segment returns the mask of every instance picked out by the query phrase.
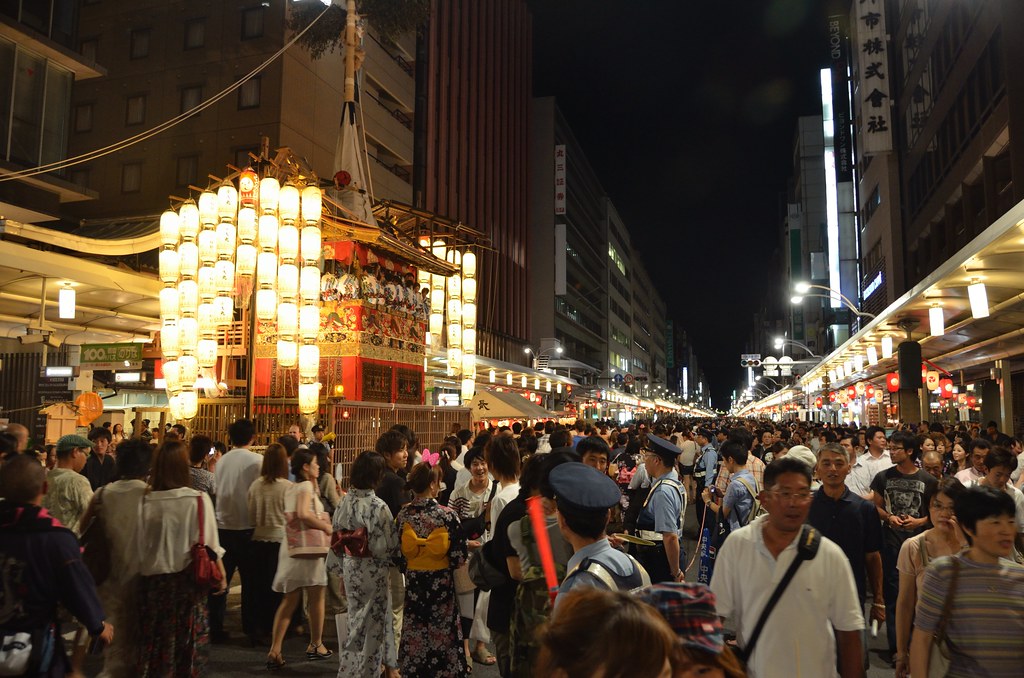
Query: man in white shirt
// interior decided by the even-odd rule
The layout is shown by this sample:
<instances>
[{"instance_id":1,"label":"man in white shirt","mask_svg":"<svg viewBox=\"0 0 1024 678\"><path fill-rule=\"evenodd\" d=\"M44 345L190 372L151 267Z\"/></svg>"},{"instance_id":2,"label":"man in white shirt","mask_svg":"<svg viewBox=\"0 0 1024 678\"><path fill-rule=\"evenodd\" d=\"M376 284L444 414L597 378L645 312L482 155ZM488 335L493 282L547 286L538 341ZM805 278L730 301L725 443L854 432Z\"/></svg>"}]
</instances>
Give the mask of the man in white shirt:
<instances>
[{"instance_id":1,"label":"man in white shirt","mask_svg":"<svg viewBox=\"0 0 1024 678\"><path fill-rule=\"evenodd\" d=\"M851 468L850 473L847 477L846 484L850 491L870 501L872 493L870 489L870 484L877 474L893 466L884 429L877 426L871 426L866 431L867 453L858 456Z\"/></svg>"},{"instance_id":2,"label":"man in white shirt","mask_svg":"<svg viewBox=\"0 0 1024 678\"><path fill-rule=\"evenodd\" d=\"M256 637L259 632L253 596L256 592L251 575L250 543L254 527L249 516L247 501L249 487L260 475L262 456L249 450L255 436L255 426L251 420L241 419L230 425L228 433L232 447L218 462L214 479L216 491L216 519L220 544L226 550L223 559L226 584L230 589L231 579L237 567L242 583L241 604L242 630L254 643L263 639ZM229 639L223 627L227 596L213 596L209 600L210 636L212 642L221 643Z\"/></svg>"},{"instance_id":3,"label":"man in white shirt","mask_svg":"<svg viewBox=\"0 0 1024 678\"><path fill-rule=\"evenodd\" d=\"M955 474L955 478L965 485L969 485L983 478L987 474L987 470L985 466L985 459L992 447L991 443L987 440L983 438L974 438L969 442L967 453L970 466L966 469Z\"/></svg>"},{"instance_id":4,"label":"man in white shirt","mask_svg":"<svg viewBox=\"0 0 1024 678\"><path fill-rule=\"evenodd\" d=\"M861 678L864 674L861 632L865 625L850 564L839 546L822 537L815 557L801 563L788 587L770 614L748 662L749 675L753 678L770 678L774 676L814 676L818 678ZM798 544L811 504L811 471L802 461L785 457L771 463L766 469L760 500L769 513L747 526L733 532L718 552L710 589L716 594L718 615L733 620L740 648L745 646L777 584L797 556Z\"/></svg>"}]
</instances>

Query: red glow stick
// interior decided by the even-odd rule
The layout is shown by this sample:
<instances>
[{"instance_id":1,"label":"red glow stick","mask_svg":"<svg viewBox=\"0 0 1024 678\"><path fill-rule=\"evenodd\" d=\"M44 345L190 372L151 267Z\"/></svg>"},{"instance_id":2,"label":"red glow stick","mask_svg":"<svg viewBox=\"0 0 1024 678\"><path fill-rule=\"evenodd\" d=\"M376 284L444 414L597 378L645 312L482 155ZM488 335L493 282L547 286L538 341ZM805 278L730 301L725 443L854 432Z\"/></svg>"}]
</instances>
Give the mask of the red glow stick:
<instances>
[{"instance_id":1,"label":"red glow stick","mask_svg":"<svg viewBox=\"0 0 1024 678\"><path fill-rule=\"evenodd\" d=\"M547 530L547 525L542 502L539 496L527 498L527 508L534 534L535 539L551 600L553 605L558 591L559 582L557 577L552 550Z\"/></svg>"}]
</instances>

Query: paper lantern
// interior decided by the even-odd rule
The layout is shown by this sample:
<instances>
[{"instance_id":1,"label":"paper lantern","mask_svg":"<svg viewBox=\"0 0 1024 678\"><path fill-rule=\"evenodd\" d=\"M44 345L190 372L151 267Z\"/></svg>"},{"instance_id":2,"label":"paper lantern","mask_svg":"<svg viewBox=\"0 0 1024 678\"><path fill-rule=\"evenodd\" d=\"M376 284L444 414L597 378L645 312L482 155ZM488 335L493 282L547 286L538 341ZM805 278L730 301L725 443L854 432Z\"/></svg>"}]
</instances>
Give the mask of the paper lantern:
<instances>
[{"instance_id":1,"label":"paper lantern","mask_svg":"<svg viewBox=\"0 0 1024 678\"><path fill-rule=\"evenodd\" d=\"M301 232L301 239L300 250L302 259L308 262L314 262L318 260L322 253L322 238L321 229L315 226L305 226Z\"/></svg>"},{"instance_id":2,"label":"paper lantern","mask_svg":"<svg viewBox=\"0 0 1024 678\"><path fill-rule=\"evenodd\" d=\"M199 253L197 244L193 242L187 242L181 244L178 249L179 263L179 270L182 278L195 278L199 267Z\"/></svg>"},{"instance_id":3,"label":"paper lantern","mask_svg":"<svg viewBox=\"0 0 1024 678\"><path fill-rule=\"evenodd\" d=\"M458 299L450 298L447 303L448 321L454 321L461 322L461 303Z\"/></svg>"},{"instance_id":4,"label":"paper lantern","mask_svg":"<svg viewBox=\"0 0 1024 678\"><path fill-rule=\"evenodd\" d=\"M278 210L282 223L293 223L298 219L300 211L300 194L297 188L291 185L281 187L278 197Z\"/></svg>"},{"instance_id":5,"label":"paper lantern","mask_svg":"<svg viewBox=\"0 0 1024 678\"><path fill-rule=\"evenodd\" d=\"M454 348L461 347L462 341L462 326L458 323L451 323L448 327L448 346Z\"/></svg>"},{"instance_id":6,"label":"paper lantern","mask_svg":"<svg viewBox=\"0 0 1024 678\"><path fill-rule=\"evenodd\" d=\"M215 230L217 242L217 254L220 259L230 258L234 255L237 244L236 229L234 225L228 222L220 222Z\"/></svg>"},{"instance_id":7,"label":"paper lantern","mask_svg":"<svg viewBox=\"0 0 1024 678\"><path fill-rule=\"evenodd\" d=\"M274 319L277 309L277 295L276 291L272 289L263 288L258 290L257 289L255 302L257 318L264 321L270 321Z\"/></svg>"},{"instance_id":8,"label":"paper lantern","mask_svg":"<svg viewBox=\"0 0 1024 678\"><path fill-rule=\"evenodd\" d=\"M865 386L865 396L869 399L874 399L876 395L876 389L872 383L867 383Z\"/></svg>"},{"instance_id":9,"label":"paper lantern","mask_svg":"<svg viewBox=\"0 0 1024 678\"><path fill-rule=\"evenodd\" d=\"M465 402L473 398L475 391L475 379L465 378L461 382L460 394L463 402Z\"/></svg>"},{"instance_id":10,"label":"paper lantern","mask_svg":"<svg viewBox=\"0 0 1024 678\"><path fill-rule=\"evenodd\" d=\"M819 396L815 400L815 407L819 410L823 408L824 404L823 398Z\"/></svg>"},{"instance_id":11,"label":"paper lantern","mask_svg":"<svg viewBox=\"0 0 1024 678\"><path fill-rule=\"evenodd\" d=\"M201 230L198 237L199 259L205 265L213 265L217 259L217 239L215 230L207 229Z\"/></svg>"},{"instance_id":12,"label":"paper lantern","mask_svg":"<svg viewBox=\"0 0 1024 678\"><path fill-rule=\"evenodd\" d=\"M521 377L521 388L525 389L527 386L527 378L525 375Z\"/></svg>"},{"instance_id":13,"label":"paper lantern","mask_svg":"<svg viewBox=\"0 0 1024 678\"><path fill-rule=\"evenodd\" d=\"M162 282L173 284L178 280L180 272L179 266L180 262L179 254L175 250L169 249L160 250L159 257L159 276Z\"/></svg>"},{"instance_id":14,"label":"paper lantern","mask_svg":"<svg viewBox=\"0 0 1024 678\"><path fill-rule=\"evenodd\" d=\"M507 372L509 373L506 373L506 385L508 386L512 386L513 382L513 376L511 372Z\"/></svg>"},{"instance_id":15,"label":"paper lantern","mask_svg":"<svg viewBox=\"0 0 1024 678\"><path fill-rule=\"evenodd\" d=\"M218 187L217 194L217 209L218 217L222 222L226 220L233 220L237 214L238 193L234 186L228 182Z\"/></svg>"},{"instance_id":16,"label":"paper lantern","mask_svg":"<svg viewBox=\"0 0 1024 678\"><path fill-rule=\"evenodd\" d=\"M259 208L262 214L275 213L278 208L280 185L277 179L273 177L265 177L259 181Z\"/></svg>"},{"instance_id":17,"label":"paper lantern","mask_svg":"<svg viewBox=\"0 0 1024 678\"><path fill-rule=\"evenodd\" d=\"M302 266L300 274L299 291L302 301L306 303L313 304L317 303L320 299L321 285L320 287L321 279L319 267L314 266Z\"/></svg>"},{"instance_id":18,"label":"paper lantern","mask_svg":"<svg viewBox=\"0 0 1024 678\"><path fill-rule=\"evenodd\" d=\"M200 226L199 210L195 202L191 200L186 200L179 209L179 222L178 227L179 233L182 239L188 241L194 240L197 236Z\"/></svg>"},{"instance_id":19,"label":"paper lantern","mask_svg":"<svg viewBox=\"0 0 1024 678\"><path fill-rule=\"evenodd\" d=\"M838 397L837 393L833 391L828 394L828 396L830 403L832 403L836 402Z\"/></svg>"},{"instance_id":20,"label":"paper lantern","mask_svg":"<svg viewBox=\"0 0 1024 678\"><path fill-rule=\"evenodd\" d=\"M183 389L192 388L198 377L198 362L196 356L184 355L178 359L180 380Z\"/></svg>"},{"instance_id":21,"label":"paper lantern","mask_svg":"<svg viewBox=\"0 0 1024 678\"><path fill-rule=\"evenodd\" d=\"M855 386L855 391L858 396L864 395L866 386L864 382L858 382Z\"/></svg>"},{"instance_id":22,"label":"paper lantern","mask_svg":"<svg viewBox=\"0 0 1024 678\"><path fill-rule=\"evenodd\" d=\"M299 268L293 264L281 264L278 268L278 281L277 285L279 294L282 299L293 299L298 296L299 288Z\"/></svg>"},{"instance_id":23,"label":"paper lantern","mask_svg":"<svg viewBox=\"0 0 1024 678\"><path fill-rule=\"evenodd\" d=\"M318 345L314 344L305 344L299 347L298 356L298 366L300 378L315 378L318 376L320 363L320 351Z\"/></svg>"},{"instance_id":24,"label":"paper lantern","mask_svg":"<svg viewBox=\"0 0 1024 678\"><path fill-rule=\"evenodd\" d=\"M262 287L274 288L276 285L278 269L278 263L276 255L271 252L261 252L257 257L257 283Z\"/></svg>"},{"instance_id":25,"label":"paper lantern","mask_svg":"<svg viewBox=\"0 0 1024 678\"><path fill-rule=\"evenodd\" d=\"M882 358L887 359L891 358L893 354L893 338L890 336L882 336L881 342Z\"/></svg>"},{"instance_id":26,"label":"paper lantern","mask_svg":"<svg viewBox=\"0 0 1024 678\"><path fill-rule=\"evenodd\" d=\"M298 334L298 308L295 303L287 302L283 302L278 305L277 316L278 331L280 335L290 336L294 336Z\"/></svg>"},{"instance_id":27,"label":"paper lantern","mask_svg":"<svg viewBox=\"0 0 1024 678\"><path fill-rule=\"evenodd\" d=\"M546 380L545 384L545 388L547 392L550 392L551 390L551 382L550 380Z\"/></svg>"},{"instance_id":28,"label":"paper lantern","mask_svg":"<svg viewBox=\"0 0 1024 678\"><path fill-rule=\"evenodd\" d=\"M926 375L926 379L925 384L928 391L933 391L939 388L940 374L936 371L928 371Z\"/></svg>"},{"instance_id":29,"label":"paper lantern","mask_svg":"<svg viewBox=\"0 0 1024 678\"><path fill-rule=\"evenodd\" d=\"M214 299L215 309L215 318L218 325L225 326L231 323L233 319L233 314L234 308L232 298L222 294Z\"/></svg>"},{"instance_id":30,"label":"paper lantern","mask_svg":"<svg viewBox=\"0 0 1024 678\"><path fill-rule=\"evenodd\" d=\"M197 416L198 412L198 395L195 390L188 389L182 391L180 395L181 415L182 419L190 420Z\"/></svg>"},{"instance_id":31,"label":"paper lantern","mask_svg":"<svg viewBox=\"0 0 1024 678\"><path fill-rule=\"evenodd\" d=\"M878 363L878 354L877 349L873 346L869 346L866 351L868 363L872 366Z\"/></svg>"},{"instance_id":32,"label":"paper lantern","mask_svg":"<svg viewBox=\"0 0 1024 678\"><path fill-rule=\"evenodd\" d=\"M177 393L181 388L179 368L179 363L175 360L163 361L162 368L167 391L171 393Z\"/></svg>"},{"instance_id":33,"label":"paper lantern","mask_svg":"<svg viewBox=\"0 0 1024 678\"><path fill-rule=\"evenodd\" d=\"M217 354L217 341L212 339L200 339L196 351L196 359L200 368L212 368L216 364Z\"/></svg>"},{"instance_id":34,"label":"paper lantern","mask_svg":"<svg viewBox=\"0 0 1024 678\"><path fill-rule=\"evenodd\" d=\"M299 249L299 232L297 228L292 225L282 224L278 231L278 254L282 260L294 260L298 257Z\"/></svg>"},{"instance_id":35,"label":"paper lantern","mask_svg":"<svg viewBox=\"0 0 1024 678\"><path fill-rule=\"evenodd\" d=\"M265 214L259 217L258 226L258 240L260 248L265 251L271 251L277 248L279 226L277 217L272 214Z\"/></svg>"},{"instance_id":36,"label":"paper lantern","mask_svg":"<svg viewBox=\"0 0 1024 678\"><path fill-rule=\"evenodd\" d=\"M462 283L462 298L465 303L475 303L477 292L477 283L475 279L471 278L465 278Z\"/></svg>"},{"instance_id":37,"label":"paper lantern","mask_svg":"<svg viewBox=\"0 0 1024 678\"><path fill-rule=\"evenodd\" d=\"M462 262L462 273L465 278L472 278L476 277L476 267L477 261L476 256L472 251L468 251L463 255Z\"/></svg>"},{"instance_id":38,"label":"paper lantern","mask_svg":"<svg viewBox=\"0 0 1024 678\"><path fill-rule=\"evenodd\" d=\"M284 339L278 339L277 344L277 357L278 365L283 368L291 368L296 366L297 360L297 353L298 347L295 341Z\"/></svg>"},{"instance_id":39,"label":"paper lantern","mask_svg":"<svg viewBox=\"0 0 1024 678\"><path fill-rule=\"evenodd\" d=\"M212 300L216 295L217 290L216 273L216 269L212 266L203 266L199 269L198 276L198 287L200 300Z\"/></svg>"},{"instance_id":40,"label":"paper lantern","mask_svg":"<svg viewBox=\"0 0 1024 678\"><path fill-rule=\"evenodd\" d=\"M316 341L318 337L320 326L320 315L319 308L314 305L303 305L300 310L299 319L299 332L300 338L306 341Z\"/></svg>"},{"instance_id":41,"label":"paper lantern","mask_svg":"<svg viewBox=\"0 0 1024 678\"><path fill-rule=\"evenodd\" d=\"M461 298L461 277L457 275L453 275L448 278L447 286L448 284L448 293L450 299L456 299Z\"/></svg>"},{"instance_id":42,"label":"paper lantern","mask_svg":"<svg viewBox=\"0 0 1024 678\"><path fill-rule=\"evenodd\" d=\"M240 244L235 255L237 274L246 278L252 277L256 269L258 254L256 247L250 244Z\"/></svg>"},{"instance_id":43,"label":"paper lantern","mask_svg":"<svg viewBox=\"0 0 1024 678\"><path fill-rule=\"evenodd\" d=\"M197 311L199 298L198 285L195 280L183 280L178 284L179 302L179 313L182 315L195 315Z\"/></svg>"},{"instance_id":44,"label":"paper lantern","mask_svg":"<svg viewBox=\"0 0 1024 678\"><path fill-rule=\"evenodd\" d=\"M316 412L319 404L319 392L321 384L317 382L312 383L300 383L298 387L298 397L300 413L309 415Z\"/></svg>"},{"instance_id":45,"label":"paper lantern","mask_svg":"<svg viewBox=\"0 0 1024 678\"><path fill-rule=\"evenodd\" d=\"M431 313L438 314L443 314L445 295L443 289L433 288L430 293Z\"/></svg>"},{"instance_id":46,"label":"paper lantern","mask_svg":"<svg viewBox=\"0 0 1024 678\"><path fill-rule=\"evenodd\" d=\"M198 308L197 319L198 330L201 335L212 335L216 330L217 323L216 320L216 309L212 299L210 301L201 303Z\"/></svg>"},{"instance_id":47,"label":"paper lantern","mask_svg":"<svg viewBox=\"0 0 1024 678\"><path fill-rule=\"evenodd\" d=\"M968 395L966 401L967 406L970 408L974 408L977 404L977 400L976 396Z\"/></svg>"},{"instance_id":48,"label":"paper lantern","mask_svg":"<svg viewBox=\"0 0 1024 678\"><path fill-rule=\"evenodd\" d=\"M475 329L469 328L464 328L462 335L462 343L464 351L471 353L476 353L476 348L477 334Z\"/></svg>"},{"instance_id":49,"label":"paper lantern","mask_svg":"<svg viewBox=\"0 0 1024 678\"><path fill-rule=\"evenodd\" d=\"M887 389L890 393L894 393L899 391L900 383L899 376L897 372L893 372L886 375L886 383Z\"/></svg>"},{"instance_id":50,"label":"paper lantern","mask_svg":"<svg viewBox=\"0 0 1024 678\"><path fill-rule=\"evenodd\" d=\"M953 395L953 391L954 385L952 379L941 379L939 382L939 389L943 398L951 398Z\"/></svg>"},{"instance_id":51,"label":"paper lantern","mask_svg":"<svg viewBox=\"0 0 1024 678\"><path fill-rule=\"evenodd\" d=\"M978 319L984 318L989 316L990 312L986 288L984 283L974 280L967 288L973 318Z\"/></svg>"},{"instance_id":52,"label":"paper lantern","mask_svg":"<svg viewBox=\"0 0 1024 678\"><path fill-rule=\"evenodd\" d=\"M180 219L178 214L172 210L167 210L162 213L160 221L160 235L162 245L166 247L173 247L177 245L180 237L179 228L179 223Z\"/></svg>"},{"instance_id":53,"label":"paper lantern","mask_svg":"<svg viewBox=\"0 0 1024 678\"><path fill-rule=\"evenodd\" d=\"M234 264L232 261L223 259L216 262L215 268L216 274L216 289L219 295L223 296L232 292L234 287Z\"/></svg>"},{"instance_id":54,"label":"paper lantern","mask_svg":"<svg viewBox=\"0 0 1024 678\"><path fill-rule=\"evenodd\" d=\"M477 307L475 303L464 303L462 307L462 322L465 327L470 328L475 327L475 323L477 318Z\"/></svg>"},{"instance_id":55,"label":"paper lantern","mask_svg":"<svg viewBox=\"0 0 1024 678\"><path fill-rule=\"evenodd\" d=\"M431 313L429 317L429 332L434 335L440 335L443 331L443 315L440 313Z\"/></svg>"},{"instance_id":56,"label":"paper lantern","mask_svg":"<svg viewBox=\"0 0 1024 678\"><path fill-rule=\"evenodd\" d=\"M257 217L255 210L249 207L244 207L239 210L237 220L238 224L237 231L238 240L243 244L253 244L258 236Z\"/></svg>"},{"instance_id":57,"label":"paper lantern","mask_svg":"<svg viewBox=\"0 0 1024 678\"><path fill-rule=\"evenodd\" d=\"M496 379L496 374L494 369L490 369L492 370L489 370L488 377L489 383L495 383Z\"/></svg>"},{"instance_id":58,"label":"paper lantern","mask_svg":"<svg viewBox=\"0 0 1024 678\"><path fill-rule=\"evenodd\" d=\"M945 333L944 317L941 305L936 304L929 309L929 320L930 336L943 336Z\"/></svg>"},{"instance_id":59,"label":"paper lantern","mask_svg":"<svg viewBox=\"0 0 1024 678\"><path fill-rule=\"evenodd\" d=\"M321 190L315 186L306 186L301 193L301 210L303 220L308 223L314 223L319 222L322 212L322 197Z\"/></svg>"},{"instance_id":60,"label":"paper lantern","mask_svg":"<svg viewBox=\"0 0 1024 678\"><path fill-rule=\"evenodd\" d=\"M174 393L168 399L169 417L173 420L183 419L180 393Z\"/></svg>"},{"instance_id":61,"label":"paper lantern","mask_svg":"<svg viewBox=\"0 0 1024 678\"><path fill-rule=\"evenodd\" d=\"M238 191L239 194L238 201L242 209L252 209L256 207L258 202L258 193L259 183L258 174L250 167L248 167L240 173Z\"/></svg>"},{"instance_id":62,"label":"paper lantern","mask_svg":"<svg viewBox=\"0 0 1024 678\"><path fill-rule=\"evenodd\" d=\"M464 352L462 358L462 371L464 376L475 377L476 361L476 355L471 353Z\"/></svg>"},{"instance_id":63,"label":"paper lantern","mask_svg":"<svg viewBox=\"0 0 1024 678\"><path fill-rule=\"evenodd\" d=\"M199 338L199 331L197 319L190 317L183 317L178 320L179 338L179 344L182 352L190 354L195 351Z\"/></svg>"},{"instance_id":64,"label":"paper lantern","mask_svg":"<svg viewBox=\"0 0 1024 678\"><path fill-rule=\"evenodd\" d=\"M217 222L218 218L217 207L217 195L210 191L205 191L200 194L198 203L199 217L200 223L205 227L213 227Z\"/></svg>"},{"instance_id":65,"label":"paper lantern","mask_svg":"<svg viewBox=\"0 0 1024 678\"><path fill-rule=\"evenodd\" d=\"M161 350L164 358L170 359L178 356L180 351L178 327L176 322L166 322L162 325L160 334L161 338Z\"/></svg>"}]
</instances>

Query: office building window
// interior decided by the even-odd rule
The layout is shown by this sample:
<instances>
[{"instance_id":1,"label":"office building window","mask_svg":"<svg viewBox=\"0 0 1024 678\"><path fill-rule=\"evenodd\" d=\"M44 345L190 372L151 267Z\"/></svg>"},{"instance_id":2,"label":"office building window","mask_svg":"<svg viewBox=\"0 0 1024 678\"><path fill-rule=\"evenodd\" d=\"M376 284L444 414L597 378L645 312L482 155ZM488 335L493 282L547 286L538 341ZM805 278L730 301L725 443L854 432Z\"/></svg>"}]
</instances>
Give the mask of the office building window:
<instances>
[{"instance_id":1,"label":"office building window","mask_svg":"<svg viewBox=\"0 0 1024 678\"><path fill-rule=\"evenodd\" d=\"M151 29L136 29L131 32L130 39L130 59L139 59L148 57L150 52L150 45Z\"/></svg>"},{"instance_id":2,"label":"office building window","mask_svg":"<svg viewBox=\"0 0 1024 678\"><path fill-rule=\"evenodd\" d=\"M98 43L98 39L92 38L88 39L83 39L80 41L79 48L80 53L84 59L92 61L97 61Z\"/></svg>"},{"instance_id":3,"label":"office building window","mask_svg":"<svg viewBox=\"0 0 1024 678\"><path fill-rule=\"evenodd\" d=\"M255 7L242 10L241 36L242 40L262 37L264 33L264 7Z\"/></svg>"},{"instance_id":4,"label":"office building window","mask_svg":"<svg viewBox=\"0 0 1024 678\"><path fill-rule=\"evenodd\" d=\"M205 47L205 28L206 18L199 18L186 21L184 27L184 50L200 48Z\"/></svg>"},{"instance_id":5,"label":"office building window","mask_svg":"<svg viewBox=\"0 0 1024 678\"><path fill-rule=\"evenodd\" d=\"M239 89L238 102L238 108L239 110L256 108L260 106L261 79L258 75L244 83Z\"/></svg>"},{"instance_id":6,"label":"office building window","mask_svg":"<svg viewBox=\"0 0 1024 678\"><path fill-rule=\"evenodd\" d=\"M126 103L126 125L136 125L145 123L146 103L146 95L134 95L128 97Z\"/></svg>"},{"instance_id":7,"label":"office building window","mask_svg":"<svg viewBox=\"0 0 1024 678\"><path fill-rule=\"evenodd\" d=\"M92 130L93 126L93 104L89 103L76 106L74 120L74 132L87 132Z\"/></svg>"},{"instance_id":8,"label":"office building window","mask_svg":"<svg viewBox=\"0 0 1024 678\"><path fill-rule=\"evenodd\" d=\"M253 164L254 162L251 156L258 156L260 150L258 146L247 146L234 149L234 166L240 168L244 168Z\"/></svg>"},{"instance_id":9,"label":"office building window","mask_svg":"<svg viewBox=\"0 0 1024 678\"><path fill-rule=\"evenodd\" d=\"M142 162L134 162L122 164L121 193L135 193L141 190Z\"/></svg>"},{"instance_id":10,"label":"office building window","mask_svg":"<svg viewBox=\"0 0 1024 678\"><path fill-rule=\"evenodd\" d=\"M180 156L177 160L176 173L176 185L179 187L186 187L197 183L198 179L199 155Z\"/></svg>"},{"instance_id":11,"label":"office building window","mask_svg":"<svg viewBox=\"0 0 1024 678\"><path fill-rule=\"evenodd\" d=\"M198 106L202 101L202 86L188 86L181 89L180 113L184 113L189 111Z\"/></svg>"}]
</instances>

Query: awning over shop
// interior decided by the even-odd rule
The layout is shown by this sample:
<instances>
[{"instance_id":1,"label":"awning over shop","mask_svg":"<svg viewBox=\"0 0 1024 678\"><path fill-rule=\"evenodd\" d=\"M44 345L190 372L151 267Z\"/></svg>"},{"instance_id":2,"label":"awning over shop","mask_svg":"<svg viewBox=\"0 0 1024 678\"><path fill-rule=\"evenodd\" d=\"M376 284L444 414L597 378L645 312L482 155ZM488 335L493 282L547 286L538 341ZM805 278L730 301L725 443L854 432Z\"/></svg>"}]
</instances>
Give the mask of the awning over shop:
<instances>
[{"instance_id":1,"label":"awning over shop","mask_svg":"<svg viewBox=\"0 0 1024 678\"><path fill-rule=\"evenodd\" d=\"M474 420L494 419L556 419L557 415L536 405L520 395L506 391L486 390L476 393L471 402L472 415Z\"/></svg>"}]
</instances>

